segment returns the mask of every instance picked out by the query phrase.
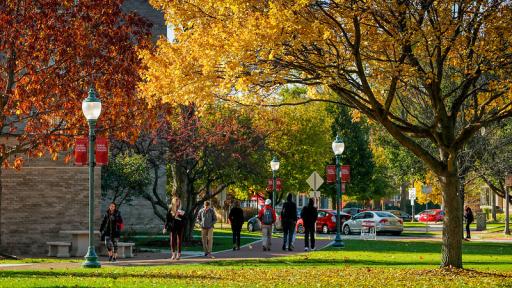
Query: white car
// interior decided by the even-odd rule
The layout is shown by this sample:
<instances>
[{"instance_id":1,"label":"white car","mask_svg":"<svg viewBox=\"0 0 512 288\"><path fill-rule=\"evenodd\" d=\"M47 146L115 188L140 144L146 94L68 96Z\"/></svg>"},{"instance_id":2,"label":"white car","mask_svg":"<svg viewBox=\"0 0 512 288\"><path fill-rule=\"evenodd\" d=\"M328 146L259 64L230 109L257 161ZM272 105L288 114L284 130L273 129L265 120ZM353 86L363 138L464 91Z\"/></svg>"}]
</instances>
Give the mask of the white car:
<instances>
[{"instance_id":1,"label":"white car","mask_svg":"<svg viewBox=\"0 0 512 288\"><path fill-rule=\"evenodd\" d=\"M370 221L374 224L377 232L386 233L390 233L397 236L401 234L403 230L403 220L388 212L380 211L366 211L357 214L353 216L343 224L342 231L346 236L352 233L360 233L363 226L363 222Z\"/></svg>"}]
</instances>

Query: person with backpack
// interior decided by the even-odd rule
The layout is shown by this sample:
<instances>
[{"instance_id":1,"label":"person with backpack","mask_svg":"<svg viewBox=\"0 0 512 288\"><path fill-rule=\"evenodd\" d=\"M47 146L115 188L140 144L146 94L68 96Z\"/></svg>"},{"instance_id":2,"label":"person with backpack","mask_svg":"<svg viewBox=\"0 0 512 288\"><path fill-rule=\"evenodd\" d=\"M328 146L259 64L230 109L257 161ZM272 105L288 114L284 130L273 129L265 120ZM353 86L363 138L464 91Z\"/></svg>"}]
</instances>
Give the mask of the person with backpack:
<instances>
[{"instance_id":1,"label":"person with backpack","mask_svg":"<svg viewBox=\"0 0 512 288\"><path fill-rule=\"evenodd\" d=\"M101 239L103 241L105 241L105 245L107 248L110 263L111 262L117 262L117 257L118 243L120 239L120 233L124 226L120 211L117 209L117 205L113 202L111 202L104 216L100 227Z\"/></svg>"},{"instance_id":2,"label":"person with backpack","mask_svg":"<svg viewBox=\"0 0 512 288\"><path fill-rule=\"evenodd\" d=\"M216 223L217 219L215 211L210 205L210 201L205 201L204 206L198 213L197 220L201 227L201 232L203 248L205 253L204 256L214 258L212 254L213 238L213 232L214 224Z\"/></svg>"},{"instance_id":3,"label":"person with backpack","mask_svg":"<svg viewBox=\"0 0 512 288\"><path fill-rule=\"evenodd\" d=\"M317 221L318 215L317 209L314 205L314 199L310 197L308 205L303 208L301 212L301 217L303 220L305 231L305 251L315 250L315 222Z\"/></svg>"},{"instance_id":4,"label":"person with backpack","mask_svg":"<svg viewBox=\"0 0 512 288\"><path fill-rule=\"evenodd\" d=\"M271 205L272 203L271 199L266 199L264 208L260 209L258 214L258 218L262 225L262 241L263 251L270 251L271 247L272 227L276 220L276 214L274 210Z\"/></svg>"},{"instance_id":5,"label":"person with backpack","mask_svg":"<svg viewBox=\"0 0 512 288\"><path fill-rule=\"evenodd\" d=\"M181 200L177 197L173 197L166 216L166 221L164 225L163 234L170 233L170 244L172 253L171 260L180 260L181 256L181 250L186 218L185 212L181 208Z\"/></svg>"},{"instance_id":6,"label":"person with backpack","mask_svg":"<svg viewBox=\"0 0 512 288\"><path fill-rule=\"evenodd\" d=\"M291 251L293 250L293 235L294 235L297 218L297 205L292 200L292 194L288 194L287 200L283 205L281 215L283 231L283 242L282 251L286 250Z\"/></svg>"},{"instance_id":7,"label":"person with backpack","mask_svg":"<svg viewBox=\"0 0 512 288\"><path fill-rule=\"evenodd\" d=\"M244 215L243 211L240 207L240 205L239 201L234 201L233 209L232 207L231 209L228 218L231 224L232 233L233 237L233 250L240 250L240 237L241 231L244 221Z\"/></svg>"},{"instance_id":8,"label":"person with backpack","mask_svg":"<svg viewBox=\"0 0 512 288\"><path fill-rule=\"evenodd\" d=\"M465 210L464 217L466 221L466 238L464 239L471 239L470 229L470 225L474 220L474 216L470 207L466 205Z\"/></svg>"}]
</instances>

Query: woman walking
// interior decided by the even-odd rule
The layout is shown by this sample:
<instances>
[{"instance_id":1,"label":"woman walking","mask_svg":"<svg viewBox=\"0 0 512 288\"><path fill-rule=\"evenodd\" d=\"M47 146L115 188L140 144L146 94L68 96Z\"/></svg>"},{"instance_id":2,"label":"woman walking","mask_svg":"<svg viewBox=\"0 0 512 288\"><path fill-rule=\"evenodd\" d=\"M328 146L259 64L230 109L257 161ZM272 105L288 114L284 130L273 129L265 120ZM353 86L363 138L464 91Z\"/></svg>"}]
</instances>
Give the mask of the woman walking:
<instances>
[{"instance_id":1,"label":"woman walking","mask_svg":"<svg viewBox=\"0 0 512 288\"><path fill-rule=\"evenodd\" d=\"M470 229L470 225L474 220L474 216L470 207L466 205L465 210L464 217L466 220L466 238L464 239L471 239Z\"/></svg>"},{"instance_id":2,"label":"woman walking","mask_svg":"<svg viewBox=\"0 0 512 288\"><path fill-rule=\"evenodd\" d=\"M314 199L310 197L308 205L303 208L301 212L301 217L303 220L305 231L305 251L315 250L315 223L317 220L318 214L317 210L314 206Z\"/></svg>"},{"instance_id":3,"label":"woman walking","mask_svg":"<svg viewBox=\"0 0 512 288\"><path fill-rule=\"evenodd\" d=\"M164 234L170 233L170 244L172 253L171 256L171 260L180 260L181 256L181 250L184 231L185 225L185 214L181 207L181 200L177 197L173 197L167 213L166 220L163 231Z\"/></svg>"},{"instance_id":4,"label":"woman walking","mask_svg":"<svg viewBox=\"0 0 512 288\"><path fill-rule=\"evenodd\" d=\"M120 232L123 227L123 220L119 211L117 208L116 203L112 202L104 215L103 220L100 227L101 237L104 241L108 251L109 261L116 262L117 258L118 242L120 238Z\"/></svg>"},{"instance_id":5,"label":"woman walking","mask_svg":"<svg viewBox=\"0 0 512 288\"><path fill-rule=\"evenodd\" d=\"M240 250L240 237L241 231L244 221L244 216L243 211L240 207L240 205L239 201L234 201L234 204L232 209L231 209L228 217L231 224L232 233L233 237L233 250Z\"/></svg>"}]
</instances>

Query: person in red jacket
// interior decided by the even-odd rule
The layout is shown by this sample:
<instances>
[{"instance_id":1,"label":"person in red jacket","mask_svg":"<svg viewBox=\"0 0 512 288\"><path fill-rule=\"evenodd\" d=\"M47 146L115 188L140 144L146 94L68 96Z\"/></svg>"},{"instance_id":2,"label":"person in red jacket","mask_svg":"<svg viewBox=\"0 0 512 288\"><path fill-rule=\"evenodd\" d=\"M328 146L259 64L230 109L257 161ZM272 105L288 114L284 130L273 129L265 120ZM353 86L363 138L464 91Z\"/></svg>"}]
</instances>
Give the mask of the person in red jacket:
<instances>
[{"instance_id":1,"label":"person in red jacket","mask_svg":"<svg viewBox=\"0 0 512 288\"><path fill-rule=\"evenodd\" d=\"M258 218L262 225L262 241L263 251L270 251L271 249L272 226L276 220L276 215L275 210L271 207L272 202L269 198L265 202L265 206L261 209L258 214Z\"/></svg>"}]
</instances>

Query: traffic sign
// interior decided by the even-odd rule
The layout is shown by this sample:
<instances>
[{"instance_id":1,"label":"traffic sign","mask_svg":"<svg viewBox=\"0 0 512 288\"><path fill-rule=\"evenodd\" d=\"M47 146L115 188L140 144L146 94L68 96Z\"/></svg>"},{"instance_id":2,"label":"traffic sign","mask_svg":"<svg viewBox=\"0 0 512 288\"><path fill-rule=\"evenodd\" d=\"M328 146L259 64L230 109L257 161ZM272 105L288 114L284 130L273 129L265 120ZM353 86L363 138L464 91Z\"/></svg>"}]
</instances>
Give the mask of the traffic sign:
<instances>
[{"instance_id":1,"label":"traffic sign","mask_svg":"<svg viewBox=\"0 0 512 288\"><path fill-rule=\"evenodd\" d=\"M319 198L321 195L320 191L311 191L310 193L310 197L317 198Z\"/></svg>"},{"instance_id":2,"label":"traffic sign","mask_svg":"<svg viewBox=\"0 0 512 288\"><path fill-rule=\"evenodd\" d=\"M432 186L430 185L423 185L422 188L422 193L425 194L431 194L432 192Z\"/></svg>"},{"instance_id":3,"label":"traffic sign","mask_svg":"<svg viewBox=\"0 0 512 288\"><path fill-rule=\"evenodd\" d=\"M323 184L324 181L320 175L315 171L314 171L306 181L309 185L314 191L317 191L319 187Z\"/></svg>"},{"instance_id":4,"label":"traffic sign","mask_svg":"<svg viewBox=\"0 0 512 288\"><path fill-rule=\"evenodd\" d=\"M416 199L416 188L409 188L409 199L413 200Z\"/></svg>"}]
</instances>

